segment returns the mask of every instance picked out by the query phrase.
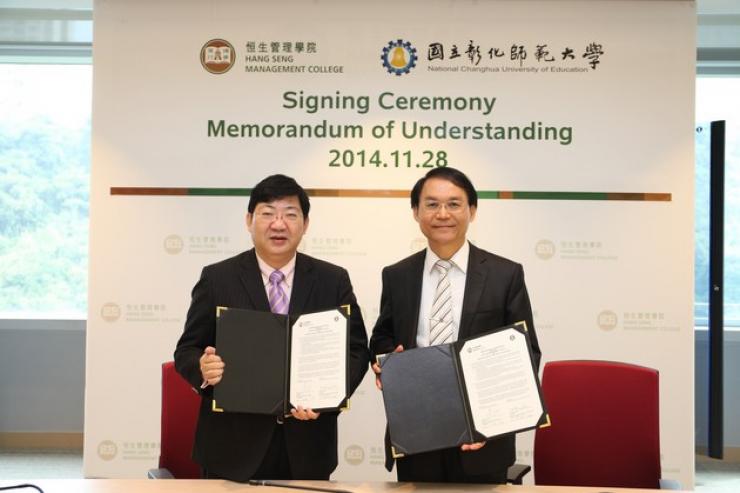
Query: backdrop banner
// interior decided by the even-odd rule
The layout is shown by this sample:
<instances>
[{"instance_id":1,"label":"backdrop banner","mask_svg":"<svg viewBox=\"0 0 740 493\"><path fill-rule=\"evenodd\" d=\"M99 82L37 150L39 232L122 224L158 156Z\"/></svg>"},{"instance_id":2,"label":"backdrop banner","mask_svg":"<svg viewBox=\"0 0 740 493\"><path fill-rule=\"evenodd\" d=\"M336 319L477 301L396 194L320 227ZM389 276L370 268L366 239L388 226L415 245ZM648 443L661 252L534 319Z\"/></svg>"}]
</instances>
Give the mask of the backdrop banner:
<instances>
[{"instance_id":1,"label":"backdrop banner","mask_svg":"<svg viewBox=\"0 0 740 493\"><path fill-rule=\"evenodd\" d=\"M660 370L662 474L691 488L694 470L693 341L693 184L695 44L695 4L691 1L341 1L335 0L260 2L186 0L153 2L96 0L95 5L94 81L89 304L87 343L84 470L87 477L143 477L159 456L160 364L171 359L201 267L252 247L244 221L250 188L270 173L294 176L311 193L311 224L299 250L348 268L369 333L378 314L381 268L425 247L426 242L412 216L407 193L418 178L434 167L453 166L468 174L479 191L479 208L468 235L476 245L524 264L544 360L583 359L620 360ZM396 478L383 469L384 409L370 372L340 419L339 466L332 478L344 480L384 480ZM532 432L518 436L517 462L532 463Z\"/></svg>"}]
</instances>

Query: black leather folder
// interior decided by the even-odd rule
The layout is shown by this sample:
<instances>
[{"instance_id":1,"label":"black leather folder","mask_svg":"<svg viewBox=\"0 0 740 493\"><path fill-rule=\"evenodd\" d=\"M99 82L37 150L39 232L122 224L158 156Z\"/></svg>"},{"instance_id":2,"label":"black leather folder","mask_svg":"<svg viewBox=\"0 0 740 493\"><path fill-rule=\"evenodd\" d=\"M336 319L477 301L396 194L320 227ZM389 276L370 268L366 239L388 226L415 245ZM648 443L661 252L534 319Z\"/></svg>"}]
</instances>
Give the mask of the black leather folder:
<instances>
[{"instance_id":1,"label":"black leather folder","mask_svg":"<svg viewBox=\"0 0 740 493\"><path fill-rule=\"evenodd\" d=\"M213 389L213 412L233 412L288 416L294 405L289 401L290 391L290 362L293 327L299 317L245 309L219 307L217 315L216 348L225 364L224 378ZM343 410L348 407L349 383L348 345L344 349L344 359L347 370L344 397L335 407L315 408L316 412ZM346 330L348 330L349 305L333 310L340 316L344 317Z\"/></svg>"},{"instance_id":2,"label":"black leather folder","mask_svg":"<svg viewBox=\"0 0 740 493\"><path fill-rule=\"evenodd\" d=\"M383 398L386 412L393 455L397 457L458 446L467 443L483 441L507 434L519 432L549 424L535 367L531 363L531 369L535 380L542 413L531 426L487 436L476 429L470 406L470 402L459 354L466 342L486 337L504 330L513 329L525 335L530 362L532 362L531 348L525 322L518 322L468 339L447 344L407 350L378 356L378 361L382 369Z\"/></svg>"}]
</instances>

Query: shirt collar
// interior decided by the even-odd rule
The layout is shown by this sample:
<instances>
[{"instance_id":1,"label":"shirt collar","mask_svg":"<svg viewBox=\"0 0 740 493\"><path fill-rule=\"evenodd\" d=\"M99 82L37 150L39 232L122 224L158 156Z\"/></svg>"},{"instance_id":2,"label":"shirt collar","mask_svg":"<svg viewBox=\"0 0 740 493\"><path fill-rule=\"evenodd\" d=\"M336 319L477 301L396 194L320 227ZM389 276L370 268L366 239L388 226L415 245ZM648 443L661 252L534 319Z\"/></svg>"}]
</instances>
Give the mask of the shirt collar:
<instances>
[{"instance_id":1,"label":"shirt collar","mask_svg":"<svg viewBox=\"0 0 740 493\"><path fill-rule=\"evenodd\" d=\"M293 272L295 268L296 260L296 254L283 266L278 269L275 269L268 264L255 252L258 264L260 270L265 284L269 283L269 278L271 273L276 270L281 270L285 277L284 281L289 288L292 284Z\"/></svg>"},{"instance_id":2,"label":"shirt collar","mask_svg":"<svg viewBox=\"0 0 740 493\"><path fill-rule=\"evenodd\" d=\"M470 248L468 241L465 241L463 245L460 248L449 260L455 268L459 269L464 274L466 274L468 263ZM431 273L436 263L440 258L427 246L425 261L424 272Z\"/></svg>"}]
</instances>

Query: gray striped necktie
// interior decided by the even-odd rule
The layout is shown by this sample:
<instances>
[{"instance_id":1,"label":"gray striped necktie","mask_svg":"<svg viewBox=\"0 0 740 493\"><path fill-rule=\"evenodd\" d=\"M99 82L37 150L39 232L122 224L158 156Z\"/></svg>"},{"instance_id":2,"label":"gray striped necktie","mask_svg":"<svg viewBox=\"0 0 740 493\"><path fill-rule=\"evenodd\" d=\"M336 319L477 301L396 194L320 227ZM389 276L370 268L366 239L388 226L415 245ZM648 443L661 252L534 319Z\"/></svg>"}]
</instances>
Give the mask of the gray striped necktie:
<instances>
[{"instance_id":1,"label":"gray striped necktie","mask_svg":"<svg viewBox=\"0 0 740 493\"><path fill-rule=\"evenodd\" d=\"M443 344L451 341L453 334L452 302L451 287L448 275L449 270L452 266L451 262L441 259L436 262L435 267L439 274L439 279L436 290L432 307L430 319L430 330L429 345Z\"/></svg>"}]
</instances>

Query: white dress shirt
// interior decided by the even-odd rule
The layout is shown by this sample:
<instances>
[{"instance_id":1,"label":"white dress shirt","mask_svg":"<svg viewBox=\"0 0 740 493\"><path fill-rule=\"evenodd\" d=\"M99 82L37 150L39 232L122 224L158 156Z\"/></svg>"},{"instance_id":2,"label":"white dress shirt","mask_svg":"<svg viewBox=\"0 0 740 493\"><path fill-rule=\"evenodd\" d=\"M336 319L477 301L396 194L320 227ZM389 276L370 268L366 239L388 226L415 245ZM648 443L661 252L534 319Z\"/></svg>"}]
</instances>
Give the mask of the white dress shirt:
<instances>
[{"instance_id":1,"label":"white dress shirt","mask_svg":"<svg viewBox=\"0 0 740 493\"><path fill-rule=\"evenodd\" d=\"M424 347L429 346L430 324L430 317L435 294L440 275L434 267L439 258L431 249L427 247L423 271L421 296L416 341L418 347ZM453 319L452 328L453 333L451 342L456 341L458 337L464 295L469 253L469 244L466 240L463 245L449 260L452 265L448 272L448 278L450 283L452 302L452 315Z\"/></svg>"},{"instance_id":2,"label":"white dress shirt","mask_svg":"<svg viewBox=\"0 0 740 493\"><path fill-rule=\"evenodd\" d=\"M296 259L296 255L293 256L290 261L279 269L275 269L270 266L257 254L256 255L258 264L262 277L265 290L268 299L269 301L270 275L276 270L280 270L284 274L284 278L281 284L288 300L290 300L293 282Z\"/></svg>"}]
</instances>

